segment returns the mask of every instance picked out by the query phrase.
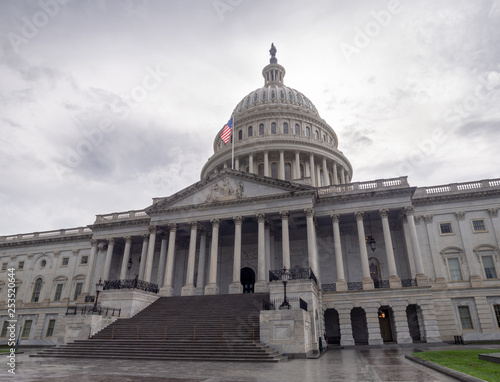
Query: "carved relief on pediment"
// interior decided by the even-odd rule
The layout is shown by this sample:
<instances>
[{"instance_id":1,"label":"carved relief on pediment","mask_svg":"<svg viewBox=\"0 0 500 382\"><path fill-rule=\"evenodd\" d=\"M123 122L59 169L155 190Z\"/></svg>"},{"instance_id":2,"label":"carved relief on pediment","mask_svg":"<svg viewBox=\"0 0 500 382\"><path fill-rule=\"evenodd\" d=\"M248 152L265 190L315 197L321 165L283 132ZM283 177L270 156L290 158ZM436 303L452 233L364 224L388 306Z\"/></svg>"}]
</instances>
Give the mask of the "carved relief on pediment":
<instances>
[{"instance_id":1,"label":"carved relief on pediment","mask_svg":"<svg viewBox=\"0 0 500 382\"><path fill-rule=\"evenodd\" d=\"M241 199L243 196L244 190L244 186L241 181L237 183L231 181L229 177L226 177L222 182L214 183L211 188L207 195L205 202L210 203L208 202L224 201L228 200Z\"/></svg>"}]
</instances>

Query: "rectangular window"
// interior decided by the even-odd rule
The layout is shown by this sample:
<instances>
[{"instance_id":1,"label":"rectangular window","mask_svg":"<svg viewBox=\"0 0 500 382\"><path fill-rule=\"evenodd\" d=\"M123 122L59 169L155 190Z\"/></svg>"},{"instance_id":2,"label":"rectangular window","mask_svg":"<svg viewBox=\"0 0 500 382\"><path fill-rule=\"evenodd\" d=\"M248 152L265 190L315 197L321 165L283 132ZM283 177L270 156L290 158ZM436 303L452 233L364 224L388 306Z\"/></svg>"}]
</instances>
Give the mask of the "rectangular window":
<instances>
[{"instance_id":1,"label":"rectangular window","mask_svg":"<svg viewBox=\"0 0 500 382\"><path fill-rule=\"evenodd\" d=\"M2 269L1 267L2 271L6 271L7 269L8 263L2 263Z\"/></svg>"},{"instance_id":2,"label":"rectangular window","mask_svg":"<svg viewBox=\"0 0 500 382\"><path fill-rule=\"evenodd\" d=\"M495 279L498 277L497 276L492 256L482 256L482 258L484 269L485 275L487 279Z\"/></svg>"},{"instance_id":3,"label":"rectangular window","mask_svg":"<svg viewBox=\"0 0 500 382\"><path fill-rule=\"evenodd\" d=\"M20 270L24 269L24 261L19 261L18 264L18 270Z\"/></svg>"},{"instance_id":4,"label":"rectangular window","mask_svg":"<svg viewBox=\"0 0 500 382\"><path fill-rule=\"evenodd\" d=\"M84 265L88 263L88 256L82 256L81 259L81 264Z\"/></svg>"},{"instance_id":5,"label":"rectangular window","mask_svg":"<svg viewBox=\"0 0 500 382\"><path fill-rule=\"evenodd\" d=\"M497 327L500 328L500 305L496 304L494 305L493 305L495 316L496 317Z\"/></svg>"},{"instance_id":6,"label":"rectangular window","mask_svg":"<svg viewBox=\"0 0 500 382\"><path fill-rule=\"evenodd\" d=\"M448 258L448 264L450 272L451 280L452 281L460 281L462 280L462 276L458 258Z\"/></svg>"},{"instance_id":7,"label":"rectangular window","mask_svg":"<svg viewBox=\"0 0 500 382\"><path fill-rule=\"evenodd\" d=\"M60 301L62 293L63 285L64 284L57 284L56 287L55 295L54 297L54 301Z\"/></svg>"},{"instance_id":8,"label":"rectangular window","mask_svg":"<svg viewBox=\"0 0 500 382\"><path fill-rule=\"evenodd\" d=\"M46 335L46 337L52 337L54 331L55 323L56 320L54 319L50 319L48 325Z\"/></svg>"},{"instance_id":9,"label":"rectangular window","mask_svg":"<svg viewBox=\"0 0 500 382\"><path fill-rule=\"evenodd\" d=\"M452 227L451 223L441 223L439 224L440 228L440 232L442 235L451 234L453 233Z\"/></svg>"},{"instance_id":10,"label":"rectangular window","mask_svg":"<svg viewBox=\"0 0 500 382\"><path fill-rule=\"evenodd\" d=\"M1 337L5 337L7 336L7 332L8 324L10 324L6 321L4 321L2 328L2 330L0 336Z\"/></svg>"},{"instance_id":11,"label":"rectangular window","mask_svg":"<svg viewBox=\"0 0 500 382\"><path fill-rule=\"evenodd\" d=\"M458 306L458 310L460 318L461 324L463 330L472 329L474 329L470 313L469 306Z\"/></svg>"},{"instance_id":12,"label":"rectangular window","mask_svg":"<svg viewBox=\"0 0 500 382\"><path fill-rule=\"evenodd\" d=\"M485 223L483 219L479 219L475 220L472 220L473 231L476 232L486 232L486 228Z\"/></svg>"},{"instance_id":13,"label":"rectangular window","mask_svg":"<svg viewBox=\"0 0 500 382\"><path fill-rule=\"evenodd\" d=\"M64 257L63 256L61 265L64 266L68 266L69 262L69 257Z\"/></svg>"},{"instance_id":14,"label":"rectangular window","mask_svg":"<svg viewBox=\"0 0 500 382\"><path fill-rule=\"evenodd\" d=\"M24 325L21 337L24 338L25 338L29 337L31 329L32 324L32 320L26 320L24 323Z\"/></svg>"},{"instance_id":15,"label":"rectangular window","mask_svg":"<svg viewBox=\"0 0 500 382\"><path fill-rule=\"evenodd\" d=\"M83 283L77 283L75 287L74 300L77 300L79 296L82 292Z\"/></svg>"}]
</instances>

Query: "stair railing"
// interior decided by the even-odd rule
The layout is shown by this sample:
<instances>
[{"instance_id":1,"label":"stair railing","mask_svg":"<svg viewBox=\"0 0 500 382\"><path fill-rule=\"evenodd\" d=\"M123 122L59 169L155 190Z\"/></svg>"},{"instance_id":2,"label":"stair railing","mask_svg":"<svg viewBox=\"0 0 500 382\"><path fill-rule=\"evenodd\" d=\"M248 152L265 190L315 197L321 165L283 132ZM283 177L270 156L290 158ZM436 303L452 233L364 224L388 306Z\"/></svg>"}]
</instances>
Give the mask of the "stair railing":
<instances>
[{"instance_id":1,"label":"stair railing","mask_svg":"<svg viewBox=\"0 0 500 382\"><path fill-rule=\"evenodd\" d=\"M111 340L115 339L114 338L114 331L115 327L113 324L112 329L111 336Z\"/></svg>"}]
</instances>

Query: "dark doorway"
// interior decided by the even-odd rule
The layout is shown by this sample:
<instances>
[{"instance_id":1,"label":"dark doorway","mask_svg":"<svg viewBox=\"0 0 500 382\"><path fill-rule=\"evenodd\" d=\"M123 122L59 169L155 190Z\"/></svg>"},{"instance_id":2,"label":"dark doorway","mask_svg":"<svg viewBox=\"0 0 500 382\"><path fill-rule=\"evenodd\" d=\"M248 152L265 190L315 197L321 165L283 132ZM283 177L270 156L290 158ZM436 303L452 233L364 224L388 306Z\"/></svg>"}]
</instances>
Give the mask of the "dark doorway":
<instances>
[{"instance_id":1,"label":"dark doorway","mask_svg":"<svg viewBox=\"0 0 500 382\"><path fill-rule=\"evenodd\" d=\"M419 309L417 305L413 304L407 306L406 311L407 318L410 335L413 341L413 342L417 342L421 341L421 337L419 325L418 311Z\"/></svg>"},{"instance_id":2,"label":"dark doorway","mask_svg":"<svg viewBox=\"0 0 500 382\"><path fill-rule=\"evenodd\" d=\"M392 310L388 307L380 307L378 313L381 336L384 342L394 342L391 322L392 318Z\"/></svg>"},{"instance_id":3,"label":"dark doorway","mask_svg":"<svg viewBox=\"0 0 500 382\"><path fill-rule=\"evenodd\" d=\"M325 312L325 328L328 344L340 344L341 335L340 334L340 330L339 315L336 309L327 309Z\"/></svg>"},{"instance_id":4,"label":"dark doorway","mask_svg":"<svg viewBox=\"0 0 500 382\"><path fill-rule=\"evenodd\" d=\"M255 276L255 272L250 268L246 267L241 269L240 276L241 283L243 286L243 293L254 293Z\"/></svg>"},{"instance_id":5,"label":"dark doorway","mask_svg":"<svg viewBox=\"0 0 500 382\"><path fill-rule=\"evenodd\" d=\"M351 321L353 336L356 345L364 344L368 344L368 332L366 318L366 314L364 309L358 307L351 310Z\"/></svg>"}]
</instances>

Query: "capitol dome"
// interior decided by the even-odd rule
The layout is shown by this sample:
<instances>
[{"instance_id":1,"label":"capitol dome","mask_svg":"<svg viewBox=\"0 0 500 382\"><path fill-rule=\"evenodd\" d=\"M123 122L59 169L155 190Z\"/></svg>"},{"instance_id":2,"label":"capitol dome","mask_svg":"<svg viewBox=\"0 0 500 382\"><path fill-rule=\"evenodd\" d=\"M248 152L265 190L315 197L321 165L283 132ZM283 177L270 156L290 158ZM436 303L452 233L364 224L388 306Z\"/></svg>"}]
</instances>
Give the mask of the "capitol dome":
<instances>
[{"instance_id":1,"label":"capitol dome","mask_svg":"<svg viewBox=\"0 0 500 382\"><path fill-rule=\"evenodd\" d=\"M272 45L270 63L263 68L264 86L249 93L238 103L233 112L234 121L231 139L226 145L221 138L222 128L217 134L213 142L214 153L202 169L201 178L233 166L232 147L232 139L234 139L234 169L264 176L307 184L318 187L351 182L353 172L351 164L338 148L338 138L334 131L320 116L312 101L302 93L284 85L285 68L276 62L276 48Z\"/></svg>"}]
</instances>

